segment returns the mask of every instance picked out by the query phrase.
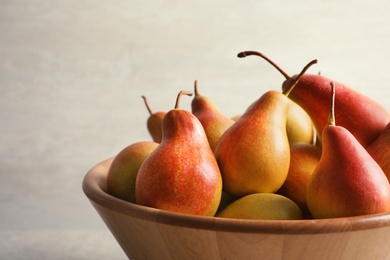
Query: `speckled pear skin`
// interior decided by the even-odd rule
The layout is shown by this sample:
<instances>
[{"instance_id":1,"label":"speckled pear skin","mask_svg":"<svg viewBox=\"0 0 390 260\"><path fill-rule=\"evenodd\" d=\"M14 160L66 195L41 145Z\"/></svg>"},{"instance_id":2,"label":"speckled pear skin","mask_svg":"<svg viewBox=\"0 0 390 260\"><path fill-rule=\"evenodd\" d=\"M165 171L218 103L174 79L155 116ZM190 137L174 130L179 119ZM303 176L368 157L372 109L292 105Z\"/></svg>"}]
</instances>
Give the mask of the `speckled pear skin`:
<instances>
[{"instance_id":1,"label":"speckled pear skin","mask_svg":"<svg viewBox=\"0 0 390 260\"><path fill-rule=\"evenodd\" d=\"M177 108L171 110L165 115L162 126L163 132L162 141L152 154L146 159L140 168L136 183L136 198L138 204L165 210L182 213L197 215L214 216L218 208L221 199L222 187L221 173L213 153L209 145L204 129L199 121L191 112Z\"/></svg>"},{"instance_id":2,"label":"speckled pear skin","mask_svg":"<svg viewBox=\"0 0 390 260\"><path fill-rule=\"evenodd\" d=\"M388 180L390 180L390 121L385 129L381 134L367 149L368 152L379 165L387 176Z\"/></svg>"},{"instance_id":3,"label":"speckled pear skin","mask_svg":"<svg viewBox=\"0 0 390 260\"><path fill-rule=\"evenodd\" d=\"M346 217L386 212L390 210L390 184L381 168L349 131L343 127L330 125L325 127L322 136L323 140L321 158L316 168L308 185L307 192L307 202L311 215L315 218L329 218Z\"/></svg>"},{"instance_id":4,"label":"speckled pear skin","mask_svg":"<svg viewBox=\"0 0 390 260\"><path fill-rule=\"evenodd\" d=\"M366 148L381 134L390 120L390 113L385 107L369 97L346 85L339 82L334 82L337 87L335 117L337 118L338 126L342 126L349 130L362 145ZM329 82L333 80L321 75L305 74L299 81L289 94L289 98L298 104L306 111L313 121L319 137L321 139L321 134L327 123L328 117L328 107L330 93ZM296 76L294 76L284 82L282 89L287 88Z\"/></svg>"},{"instance_id":5,"label":"speckled pear skin","mask_svg":"<svg viewBox=\"0 0 390 260\"><path fill-rule=\"evenodd\" d=\"M211 149L214 150L215 146L222 134L236 121L224 115L214 103L211 99L203 95L198 92L197 81L195 81L194 91L195 95L191 103L192 113L198 118L202 125L204 129L208 139Z\"/></svg>"},{"instance_id":6,"label":"speckled pear skin","mask_svg":"<svg viewBox=\"0 0 390 260\"><path fill-rule=\"evenodd\" d=\"M286 119L289 101L287 97L281 93L276 91L269 91L264 94L246 110L246 111L221 137L216 147L214 152L221 171L225 191L236 196L242 196L253 193L268 192L272 193L278 190L285 180L287 175L290 161L290 156L289 143L286 131Z\"/></svg>"}]
</instances>

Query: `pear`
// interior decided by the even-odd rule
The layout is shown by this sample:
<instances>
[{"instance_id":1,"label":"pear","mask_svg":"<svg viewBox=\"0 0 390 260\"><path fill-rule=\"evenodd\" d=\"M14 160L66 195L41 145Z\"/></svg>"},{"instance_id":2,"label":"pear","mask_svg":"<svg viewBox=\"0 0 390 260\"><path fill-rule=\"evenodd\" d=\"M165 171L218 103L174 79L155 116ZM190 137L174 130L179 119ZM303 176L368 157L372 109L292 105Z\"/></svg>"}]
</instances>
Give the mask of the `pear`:
<instances>
[{"instance_id":1,"label":"pear","mask_svg":"<svg viewBox=\"0 0 390 260\"><path fill-rule=\"evenodd\" d=\"M347 128L366 149L380 134L384 129L390 120L390 114L385 107L375 101L367 96L341 83L335 82L337 86L337 97L336 95L337 109L334 114L338 120L338 125ZM300 82L288 96L302 107L308 113L312 119L321 141L321 133L327 123L327 110L325 109L330 91L327 86L331 79L318 75L310 75L308 74L300 80ZM288 87L290 81L288 80L283 84L283 88Z\"/></svg>"},{"instance_id":2,"label":"pear","mask_svg":"<svg viewBox=\"0 0 390 260\"><path fill-rule=\"evenodd\" d=\"M287 135L290 143L298 142L313 143L315 136L315 132L313 123L310 117L306 112L306 111L293 101L289 100L290 101L287 117L286 127L287 129ZM271 60L263 54L259 52L251 51L245 51L241 52L237 55L240 59L248 56L253 55L259 56L266 60L279 70L286 78L290 77L282 70ZM283 89L284 91L287 89Z\"/></svg>"},{"instance_id":3,"label":"pear","mask_svg":"<svg viewBox=\"0 0 390 260\"><path fill-rule=\"evenodd\" d=\"M305 214L309 213L306 201L306 189L313 172L317 165L321 156L321 148L312 144L301 142L290 144L290 164L288 174L286 180L282 186L276 193L286 196L295 202L301 209Z\"/></svg>"},{"instance_id":4,"label":"pear","mask_svg":"<svg viewBox=\"0 0 390 260\"><path fill-rule=\"evenodd\" d=\"M228 218L241 219L264 220L298 220L304 218L303 214L299 207L290 199L284 196L278 194L268 193L256 193L247 195L236 200L217 213L215 217Z\"/></svg>"},{"instance_id":5,"label":"pear","mask_svg":"<svg viewBox=\"0 0 390 260\"><path fill-rule=\"evenodd\" d=\"M390 120L390 112L383 106L374 100L352 88L339 82L334 81L337 86L337 100L338 108L335 112L338 119L338 125L347 128L366 149L380 134L384 129ZM314 75L310 74L305 74L299 81L296 87L289 93L289 98L295 102L304 109L313 121L314 126L318 135L318 141L320 146L321 133L327 124L328 116L328 98L330 94L329 82L333 80L323 76L319 73ZM289 89L290 85L294 84L297 74L291 77L272 61L260 52L254 51L247 51L240 54L241 56L256 55L262 57L277 69L286 79L282 85L282 90Z\"/></svg>"},{"instance_id":6,"label":"pear","mask_svg":"<svg viewBox=\"0 0 390 260\"><path fill-rule=\"evenodd\" d=\"M285 127L288 102L284 95L276 91L270 91L261 96L220 138L215 148L214 152L220 168L223 180L223 185L225 191L239 197L253 193L264 192L275 192L283 183L287 175L289 162L289 145Z\"/></svg>"},{"instance_id":7,"label":"pear","mask_svg":"<svg viewBox=\"0 0 390 260\"><path fill-rule=\"evenodd\" d=\"M159 146L148 157L141 166L138 173L136 181L136 198L138 204L164 210L195 215L214 216L218 208L221 199L222 187L222 183L221 174L217 162L211 149L208 143L207 137L200 121L190 112L179 108L180 97L184 94L189 95L193 94L182 90L177 97L175 107L166 114L163 120L162 127L162 140Z\"/></svg>"},{"instance_id":8,"label":"pear","mask_svg":"<svg viewBox=\"0 0 390 260\"><path fill-rule=\"evenodd\" d=\"M299 143L303 142L304 143L313 144L315 140L315 132L313 122L308 114L297 104L290 99L289 100L289 107L287 117L286 128L288 138L290 143Z\"/></svg>"},{"instance_id":9,"label":"pear","mask_svg":"<svg viewBox=\"0 0 390 260\"><path fill-rule=\"evenodd\" d=\"M215 146L218 141L220 137L234 122L233 120L225 116L209 98L200 94L198 91L198 85L196 80L194 86L194 91L195 95L191 103L192 112L199 120L203 126L207 136L211 149L214 150Z\"/></svg>"},{"instance_id":10,"label":"pear","mask_svg":"<svg viewBox=\"0 0 390 260\"><path fill-rule=\"evenodd\" d=\"M306 196L308 207L313 218L329 218L346 217L386 212L390 210L390 185L383 171L380 167L353 135L346 128L336 125L334 109L335 103L335 86L332 81L331 102L328 122L322 133L322 154L317 166L315 169L307 187ZM360 127L365 128L364 124Z\"/></svg>"},{"instance_id":11,"label":"pear","mask_svg":"<svg viewBox=\"0 0 390 260\"><path fill-rule=\"evenodd\" d=\"M140 141L127 146L118 153L113 160L110 166L107 177L107 185L108 193L117 198L128 201L134 203L136 202L135 195L135 184L138 171L141 165L146 158L158 145L158 143L149 141Z\"/></svg>"},{"instance_id":12,"label":"pear","mask_svg":"<svg viewBox=\"0 0 390 260\"><path fill-rule=\"evenodd\" d=\"M367 149L368 152L379 165L387 176L388 180L390 180L390 121L384 130L380 135Z\"/></svg>"},{"instance_id":13,"label":"pear","mask_svg":"<svg viewBox=\"0 0 390 260\"><path fill-rule=\"evenodd\" d=\"M147 128L154 142L160 143L162 138L162 121L166 113L162 111L156 112L153 113L149 105L145 96L142 96L143 99L147 109L149 113L149 116L147 120Z\"/></svg>"},{"instance_id":14,"label":"pear","mask_svg":"<svg viewBox=\"0 0 390 260\"><path fill-rule=\"evenodd\" d=\"M265 93L247 109L241 117L229 128L225 132L219 140L215 148L214 153L221 171L223 182L224 191L239 197L254 193L261 193L263 192L272 193L278 190L282 185L286 179L290 162L290 156L289 143L286 131L286 122L289 103L288 92L282 93L272 90ZM301 73L303 75L306 70L317 61L311 61L304 69Z\"/></svg>"}]
</instances>

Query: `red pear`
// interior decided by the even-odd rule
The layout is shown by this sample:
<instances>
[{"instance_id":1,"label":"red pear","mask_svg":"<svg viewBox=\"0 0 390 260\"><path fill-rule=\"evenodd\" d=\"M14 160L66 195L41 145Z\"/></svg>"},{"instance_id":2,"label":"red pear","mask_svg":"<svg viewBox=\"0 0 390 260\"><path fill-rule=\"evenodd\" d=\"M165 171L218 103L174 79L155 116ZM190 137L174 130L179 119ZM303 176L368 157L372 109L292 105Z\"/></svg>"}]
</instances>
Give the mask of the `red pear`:
<instances>
[{"instance_id":1,"label":"red pear","mask_svg":"<svg viewBox=\"0 0 390 260\"><path fill-rule=\"evenodd\" d=\"M328 122L322 133L322 154L318 164L314 171L307 187L306 196L308 207L313 218L330 218L345 217L386 212L390 210L390 185L383 171L362 145L358 141L346 128L336 125L334 111L335 85L332 83L332 89L331 110Z\"/></svg>"},{"instance_id":2,"label":"red pear","mask_svg":"<svg viewBox=\"0 0 390 260\"><path fill-rule=\"evenodd\" d=\"M390 121L387 126L381 134L367 149L368 152L373 158L381 167L385 173L388 179L390 180Z\"/></svg>"},{"instance_id":3,"label":"red pear","mask_svg":"<svg viewBox=\"0 0 390 260\"><path fill-rule=\"evenodd\" d=\"M338 121L338 125L344 127L349 130L364 147L368 147L382 132L390 120L390 113L379 103L367 96L339 82L334 82L337 86L337 94L336 98L337 108L335 111L335 115ZM311 75L307 74L301 79L298 84L290 94L289 97L301 106L311 117L318 133L322 132L327 123L327 112L324 108L327 103L327 97L331 94L328 86L331 79L325 77L320 75ZM285 81L283 88L287 88L294 77Z\"/></svg>"},{"instance_id":4,"label":"red pear","mask_svg":"<svg viewBox=\"0 0 390 260\"><path fill-rule=\"evenodd\" d=\"M141 166L138 173L136 181L136 199L138 204L165 210L188 214L214 216L221 200L222 186L221 174L216 160L210 147L204 130L199 120L190 112L179 108L179 99L184 94L190 95L191 93L181 91L177 97L175 108L169 111L165 116L162 125L162 140L160 144L148 157Z\"/></svg>"},{"instance_id":5,"label":"red pear","mask_svg":"<svg viewBox=\"0 0 390 260\"><path fill-rule=\"evenodd\" d=\"M107 177L107 185L108 193L115 197L134 203L136 202L135 195L135 184L137 175L140 167L143 162L149 155L159 144L155 142L147 141L140 141L142 142L137 142L130 145L121 150L115 157L110 166Z\"/></svg>"},{"instance_id":6,"label":"red pear","mask_svg":"<svg viewBox=\"0 0 390 260\"><path fill-rule=\"evenodd\" d=\"M346 85L327 78L319 74L313 75L309 74L305 74L299 81L297 85L288 96L306 111L313 121L315 127L318 134L318 138L321 139L321 134L324 128L327 124L328 116L328 112L327 108L328 102L328 98L331 93L328 82L333 81L337 86L337 97L336 95L337 108L335 115L338 121L338 125L347 128L366 149L382 132L390 120L390 112L383 106L369 97ZM245 56L252 55L261 56L282 73L286 79L283 84L282 89L288 89L290 85L294 83L297 75L291 77L277 66L277 65L262 54L255 51L248 51L241 54Z\"/></svg>"}]
</instances>

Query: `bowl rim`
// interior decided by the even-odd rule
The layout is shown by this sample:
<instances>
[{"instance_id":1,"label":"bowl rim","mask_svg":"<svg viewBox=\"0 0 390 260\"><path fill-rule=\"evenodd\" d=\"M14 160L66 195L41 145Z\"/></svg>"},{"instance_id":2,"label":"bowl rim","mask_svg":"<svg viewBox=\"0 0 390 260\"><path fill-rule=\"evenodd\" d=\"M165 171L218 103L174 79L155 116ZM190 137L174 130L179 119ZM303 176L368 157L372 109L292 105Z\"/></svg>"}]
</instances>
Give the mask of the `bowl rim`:
<instances>
[{"instance_id":1,"label":"bowl rim","mask_svg":"<svg viewBox=\"0 0 390 260\"><path fill-rule=\"evenodd\" d=\"M351 217L322 219L286 220L258 220L232 219L216 217L200 216L171 212L135 204L114 197L107 193L106 183L108 170L114 157L112 157L99 163L90 169L85 176L82 183L82 187L83 191L92 204L96 204L107 209L130 217L158 223L181 227L227 232L278 234L309 234L336 233L390 227L390 213L384 213Z\"/></svg>"}]
</instances>

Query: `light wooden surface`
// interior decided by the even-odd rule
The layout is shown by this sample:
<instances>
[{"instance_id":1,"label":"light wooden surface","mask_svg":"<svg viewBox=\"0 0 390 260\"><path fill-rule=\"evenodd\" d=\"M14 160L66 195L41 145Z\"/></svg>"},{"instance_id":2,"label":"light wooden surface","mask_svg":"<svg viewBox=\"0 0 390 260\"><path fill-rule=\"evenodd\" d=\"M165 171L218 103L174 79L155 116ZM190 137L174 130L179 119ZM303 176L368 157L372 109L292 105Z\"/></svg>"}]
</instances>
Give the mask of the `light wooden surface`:
<instances>
[{"instance_id":1,"label":"light wooden surface","mask_svg":"<svg viewBox=\"0 0 390 260\"><path fill-rule=\"evenodd\" d=\"M73 0L64 1L32 0L0 1L0 157L0 259L53 259L61 255L65 259L107 259L106 255L112 255L112 259L126 258L81 190L81 182L87 171L98 162L114 155L130 143L151 138L146 131L147 112L140 95L146 95L153 110L166 110L173 108L176 95L181 89L192 90L193 82L197 78L201 93L212 98L225 114L232 116L242 112L253 101L266 90L280 88L283 77L264 61L251 57L244 59L235 58L238 52L249 49L263 51L290 74L298 73L308 61L317 58L319 62L309 71L318 72L345 83L372 97L390 109L389 84L390 44L390 30L389 1L338 1L304 0L292 2L278 0L248 1L175 1L171 0L133 1L111 1ZM189 108L189 98L182 101L183 108ZM103 243L108 246L94 249ZM65 238L68 242L58 243Z\"/></svg>"}]
</instances>

